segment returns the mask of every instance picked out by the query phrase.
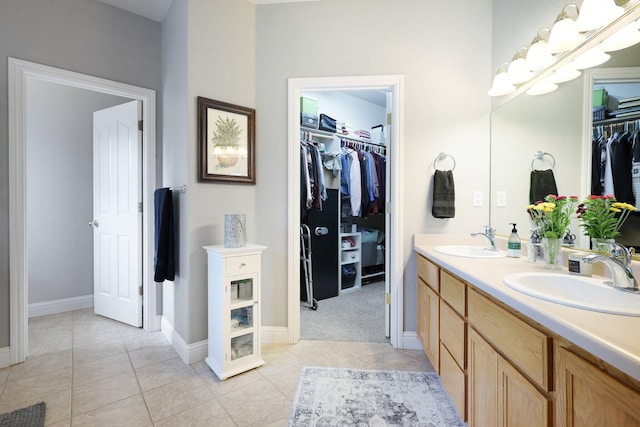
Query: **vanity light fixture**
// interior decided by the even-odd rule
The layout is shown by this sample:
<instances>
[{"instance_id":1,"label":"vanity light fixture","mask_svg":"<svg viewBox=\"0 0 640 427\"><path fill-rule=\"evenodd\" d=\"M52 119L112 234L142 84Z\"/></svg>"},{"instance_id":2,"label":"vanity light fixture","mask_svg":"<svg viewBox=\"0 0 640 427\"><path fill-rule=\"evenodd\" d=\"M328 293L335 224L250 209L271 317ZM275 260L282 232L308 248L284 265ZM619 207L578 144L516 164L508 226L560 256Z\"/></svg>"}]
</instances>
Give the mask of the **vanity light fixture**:
<instances>
[{"instance_id":1,"label":"vanity light fixture","mask_svg":"<svg viewBox=\"0 0 640 427\"><path fill-rule=\"evenodd\" d=\"M528 49L525 61L524 68L530 71L538 71L552 64L555 60L548 48L549 29L546 28L541 29L533 40L531 45Z\"/></svg>"},{"instance_id":2,"label":"vanity light fixture","mask_svg":"<svg viewBox=\"0 0 640 427\"><path fill-rule=\"evenodd\" d=\"M543 79L534 85L525 92L529 95L533 95L533 96L546 94L554 91L558 88L557 84L553 83L547 79Z\"/></svg>"},{"instance_id":3,"label":"vanity light fixture","mask_svg":"<svg viewBox=\"0 0 640 427\"><path fill-rule=\"evenodd\" d=\"M510 63L501 66L493 81L492 87L489 91L489 96L500 96L507 95L517 90L516 85L521 89L528 87L527 94L538 95L551 92L557 88L557 84L575 79L581 75L581 70L597 66L609 60L610 56L606 52L618 50L640 43L640 0L583 0L579 9L574 3L567 4L557 17L551 30L544 28L539 31L528 48L520 48ZM616 27L627 26L616 32L609 26L615 21ZM572 57L579 53L572 61L565 56L571 54ZM623 8L615 3L626 3ZM590 42L595 38L598 42Z\"/></svg>"},{"instance_id":4,"label":"vanity light fixture","mask_svg":"<svg viewBox=\"0 0 640 427\"><path fill-rule=\"evenodd\" d=\"M498 70L493 80L492 86L488 93L489 96L502 96L514 92L516 88L508 79L506 69L507 71L508 64L503 64Z\"/></svg>"},{"instance_id":5,"label":"vanity light fixture","mask_svg":"<svg viewBox=\"0 0 640 427\"><path fill-rule=\"evenodd\" d=\"M599 45L592 48L584 53L580 55L574 60L572 64L576 69L581 70L597 66L604 63L610 59L610 55L600 50Z\"/></svg>"},{"instance_id":6,"label":"vanity light fixture","mask_svg":"<svg viewBox=\"0 0 640 427\"><path fill-rule=\"evenodd\" d=\"M576 21L576 24L578 31L583 32L591 31L602 27L609 24L619 17L624 13L624 7L616 5L614 0L584 0L581 6L579 17Z\"/></svg>"},{"instance_id":7,"label":"vanity light fixture","mask_svg":"<svg viewBox=\"0 0 640 427\"><path fill-rule=\"evenodd\" d=\"M599 47L602 51L606 52L617 51L634 45L640 42L640 28L638 28L638 22L634 21L633 23L626 26L609 37L600 44Z\"/></svg>"},{"instance_id":8,"label":"vanity light fixture","mask_svg":"<svg viewBox=\"0 0 640 427\"><path fill-rule=\"evenodd\" d=\"M507 77L510 83L515 85L523 83L529 80L533 76L533 72L525 69L524 66L527 53L527 47L521 47L514 56L512 60L509 64L507 70Z\"/></svg>"},{"instance_id":9,"label":"vanity light fixture","mask_svg":"<svg viewBox=\"0 0 640 427\"><path fill-rule=\"evenodd\" d=\"M574 4L568 4L563 9L556 19L549 36L548 45L549 52L552 54L562 53L573 49L585 41L586 37L578 31L576 24L576 20L578 16L578 7Z\"/></svg>"}]
</instances>

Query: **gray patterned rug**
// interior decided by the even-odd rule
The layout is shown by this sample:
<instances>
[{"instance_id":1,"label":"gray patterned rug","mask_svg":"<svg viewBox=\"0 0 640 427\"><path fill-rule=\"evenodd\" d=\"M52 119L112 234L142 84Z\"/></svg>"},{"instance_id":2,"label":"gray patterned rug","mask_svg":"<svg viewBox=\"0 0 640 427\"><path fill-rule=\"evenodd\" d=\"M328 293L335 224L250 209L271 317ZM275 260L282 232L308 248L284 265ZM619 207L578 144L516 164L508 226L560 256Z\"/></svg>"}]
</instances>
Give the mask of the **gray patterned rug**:
<instances>
[{"instance_id":1,"label":"gray patterned rug","mask_svg":"<svg viewBox=\"0 0 640 427\"><path fill-rule=\"evenodd\" d=\"M46 402L41 402L36 404L10 412L2 414L0 414L0 427L40 427L44 426L46 406Z\"/></svg>"},{"instance_id":2,"label":"gray patterned rug","mask_svg":"<svg viewBox=\"0 0 640 427\"><path fill-rule=\"evenodd\" d=\"M463 427L464 425L443 388L437 374L433 372L385 371L304 367L302 371L290 416L288 426L328 426L367 426L371 427L394 426L424 426Z\"/></svg>"}]
</instances>

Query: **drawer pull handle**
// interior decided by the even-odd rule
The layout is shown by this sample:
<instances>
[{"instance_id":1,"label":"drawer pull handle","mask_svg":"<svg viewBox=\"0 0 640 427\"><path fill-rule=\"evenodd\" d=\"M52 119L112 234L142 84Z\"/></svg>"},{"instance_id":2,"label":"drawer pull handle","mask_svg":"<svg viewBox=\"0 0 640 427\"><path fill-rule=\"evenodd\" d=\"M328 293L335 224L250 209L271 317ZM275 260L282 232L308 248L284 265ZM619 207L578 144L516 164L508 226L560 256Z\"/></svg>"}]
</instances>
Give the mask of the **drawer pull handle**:
<instances>
[{"instance_id":1,"label":"drawer pull handle","mask_svg":"<svg viewBox=\"0 0 640 427\"><path fill-rule=\"evenodd\" d=\"M243 262L242 262L239 267L242 268L243 268L247 265Z\"/></svg>"}]
</instances>

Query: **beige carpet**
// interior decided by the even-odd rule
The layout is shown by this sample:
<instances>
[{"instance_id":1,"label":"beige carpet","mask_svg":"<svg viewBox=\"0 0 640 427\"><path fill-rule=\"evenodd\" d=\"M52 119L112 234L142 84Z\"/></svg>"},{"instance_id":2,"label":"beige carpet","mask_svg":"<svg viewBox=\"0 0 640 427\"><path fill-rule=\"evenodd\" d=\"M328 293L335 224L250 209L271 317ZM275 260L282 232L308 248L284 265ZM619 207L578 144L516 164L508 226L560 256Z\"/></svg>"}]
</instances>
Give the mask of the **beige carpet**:
<instances>
[{"instance_id":1,"label":"beige carpet","mask_svg":"<svg viewBox=\"0 0 640 427\"><path fill-rule=\"evenodd\" d=\"M318 307L315 311L310 309L305 303L301 303L300 309L301 331L301 339L308 340L363 342L390 342L385 335L385 314L384 281L364 285L358 290L339 296L318 301Z\"/></svg>"}]
</instances>

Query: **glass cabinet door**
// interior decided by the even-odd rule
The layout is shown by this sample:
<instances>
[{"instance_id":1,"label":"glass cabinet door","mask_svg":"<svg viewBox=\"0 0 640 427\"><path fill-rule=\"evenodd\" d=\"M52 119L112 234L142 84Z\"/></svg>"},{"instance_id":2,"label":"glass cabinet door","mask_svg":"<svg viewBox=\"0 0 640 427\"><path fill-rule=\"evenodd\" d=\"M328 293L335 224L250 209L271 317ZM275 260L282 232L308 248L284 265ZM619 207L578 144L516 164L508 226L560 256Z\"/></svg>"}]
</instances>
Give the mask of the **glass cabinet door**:
<instances>
[{"instance_id":1,"label":"glass cabinet door","mask_svg":"<svg viewBox=\"0 0 640 427\"><path fill-rule=\"evenodd\" d=\"M231 361L252 355L254 354L254 318L255 320L254 311L255 307L254 298L254 285L256 281L254 277L245 277L230 282L230 300L231 304L230 317L230 330L231 334L230 349L230 357Z\"/></svg>"}]
</instances>

